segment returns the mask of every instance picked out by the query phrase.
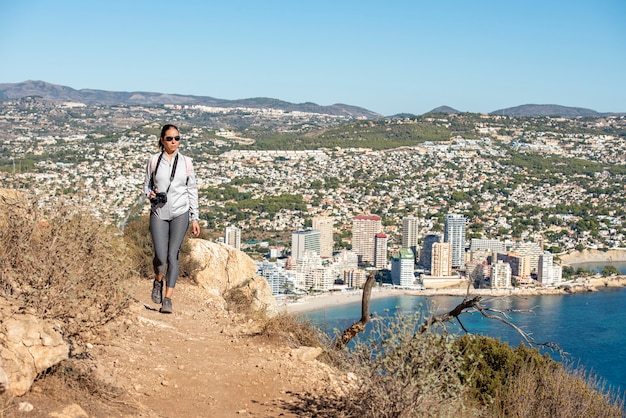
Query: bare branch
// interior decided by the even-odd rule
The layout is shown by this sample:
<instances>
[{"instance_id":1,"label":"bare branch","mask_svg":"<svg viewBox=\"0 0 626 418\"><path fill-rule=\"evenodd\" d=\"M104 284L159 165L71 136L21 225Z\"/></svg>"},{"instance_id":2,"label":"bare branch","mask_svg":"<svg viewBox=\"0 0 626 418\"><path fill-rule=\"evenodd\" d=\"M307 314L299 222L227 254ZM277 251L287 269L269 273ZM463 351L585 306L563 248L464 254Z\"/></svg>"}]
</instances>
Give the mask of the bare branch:
<instances>
[{"instance_id":1,"label":"bare branch","mask_svg":"<svg viewBox=\"0 0 626 418\"><path fill-rule=\"evenodd\" d=\"M528 345L533 346L543 346L558 351L561 355L566 353L554 342L537 342L527 333L518 326L508 320L508 316L503 312L484 307L479 304L476 304L476 308L481 314L487 318L496 320L501 322L514 329L522 338ZM495 311L501 313L501 315L494 315L487 312L489 311Z\"/></svg>"},{"instance_id":2,"label":"bare branch","mask_svg":"<svg viewBox=\"0 0 626 418\"><path fill-rule=\"evenodd\" d=\"M371 293L372 288L375 282L375 272L371 272L368 277L363 289L362 302L361 316L360 320L356 322L344 331L340 337L335 341L335 349L341 350L358 334L364 330L366 325L370 319L370 313L369 313Z\"/></svg>"},{"instance_id":3,"label":"bare branch","mask_svg":"<svg viewBox=\"0 0 626 418\"><path fill-rule=\"evenodd\" d=\"M418 333L422 333L428 330L432 326L436 324L442 324L455 318L465 333L469 333L459 318L463 313L480 312L484 317L499 321L514 329L529 346L543 346L557 351L561 354L565 354L563 350L554 342L538 342L522 329L509 320L508 312L530 312L533 310L500 310L488 307L482 305L482 298L478 295L470 299L469 291L463 301L450 311L443 314L429 317L419 328ZM489 312L495 312L495 314Z\"/></svg>"}]
</instances>

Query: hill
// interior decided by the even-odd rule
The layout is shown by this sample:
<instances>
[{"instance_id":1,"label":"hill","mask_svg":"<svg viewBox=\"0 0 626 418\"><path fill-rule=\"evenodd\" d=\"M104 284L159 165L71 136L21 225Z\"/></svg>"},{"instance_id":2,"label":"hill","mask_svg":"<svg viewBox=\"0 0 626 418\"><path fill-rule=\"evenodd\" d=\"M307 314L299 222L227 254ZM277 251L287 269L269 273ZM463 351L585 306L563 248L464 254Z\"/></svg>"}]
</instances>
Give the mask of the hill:
<instances>
[{"instance_id":1,"label":"hill","mask_svg":"<svg viewBox=\"0 0 626 418\"><path fill-rule=\"evenodd\" d=\"M497 110L490 113L490 115L504 115L514 117L541 117L552 116L568 118L585 117L599 117L608 114L602 114L596 111L590 109L574 107L569 107L550 104L528 104L519 106Z\"/></svg>"},{"instance_id":2,"label":"hill","mask_svg":"<svg viewBox=\"0 0 626 418\"><path fill-rule=\"evenodd\" d=\"M456 114L461 112L449 106L440 106L436 108L435 108L428 112L427 113L427 114L432 113Z\"/></svg>"},{"instance_id":3,"label":"hill","mask_svg":"<svg viewBox=\"0 0 626 418\"><path fill-rule=\"evenodd\" d=\"M39 96L45 99L55 101L69 101L87 104L116 105L141 105L150 106L168 104L191 105L203 105L217 107L233 108L238 107L279 109L288 112L296 111L341 116L349 118L368 118L372 119L381 118L379 114L360 107L343 104L336 104L324 106L309 102L297 104L270 98L251 98L236 100L229 100L203 96L171 94L148 92L119 92L89 89L82 89L78 90L65 86L57 85L41 81L28 80L20 83L8 83L0 84L0 99L17 99L30 96Z\"/></svg>"}]
</instances>

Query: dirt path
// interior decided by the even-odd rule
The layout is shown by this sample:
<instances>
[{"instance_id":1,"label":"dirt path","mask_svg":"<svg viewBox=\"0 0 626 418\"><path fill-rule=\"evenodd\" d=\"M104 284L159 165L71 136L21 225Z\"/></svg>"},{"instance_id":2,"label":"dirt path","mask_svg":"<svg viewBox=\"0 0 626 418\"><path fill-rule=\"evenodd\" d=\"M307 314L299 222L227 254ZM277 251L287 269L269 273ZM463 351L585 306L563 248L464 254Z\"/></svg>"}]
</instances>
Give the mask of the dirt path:
<instances>
[{"instance_id":1,"label":"dirt path","mask_svg":"<svg viewBox=\"0 0 626 418\"><path fill-rule=\"evenodd\" d=\"M335 384L329 376L329 367L306 356L307 349L291 349L255 335L259 326L253 321L230 315L210 305L197 287L182 283L178 285L173 299L174 313L169 315L161 314L149 299L151 282L143 279L133 291L137 300L132 307L129 316L115 326L122 331L119 337L110 338L105 333L99 342L88 348L88 356L99 378L123 390L127 394L100 405L88 398L82 399L77 391L64 399L48 387L38 387L37 382L30 393L16 400L29 402L34 408L27 417L50 416L205 417L278 417L297 417L297 394L309 391L316 387L330 387ZM74 412L77 406L84 411L85 415Z\"/></svg>"}]
</instances>

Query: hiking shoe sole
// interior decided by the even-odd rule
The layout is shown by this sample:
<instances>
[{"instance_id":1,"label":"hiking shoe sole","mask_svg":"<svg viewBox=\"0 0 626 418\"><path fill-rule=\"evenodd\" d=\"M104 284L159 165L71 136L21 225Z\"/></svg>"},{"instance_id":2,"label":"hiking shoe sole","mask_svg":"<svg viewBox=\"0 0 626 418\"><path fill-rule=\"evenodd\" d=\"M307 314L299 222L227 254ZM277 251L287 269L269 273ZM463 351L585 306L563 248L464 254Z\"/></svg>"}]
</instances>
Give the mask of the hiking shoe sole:
<instances>
[{"instance_id":1,"label":"hiking shoe sole","mask_svg":"<svg viewBox=\"0 0 626 418\"><path fill-rule=\"evenodd\" d=\"M153 287L151 296L153 303L154 303L158 304L162 302L162 298L163 280L159 281L155 279L153 283Z\"/></svg>"}]
</instances>

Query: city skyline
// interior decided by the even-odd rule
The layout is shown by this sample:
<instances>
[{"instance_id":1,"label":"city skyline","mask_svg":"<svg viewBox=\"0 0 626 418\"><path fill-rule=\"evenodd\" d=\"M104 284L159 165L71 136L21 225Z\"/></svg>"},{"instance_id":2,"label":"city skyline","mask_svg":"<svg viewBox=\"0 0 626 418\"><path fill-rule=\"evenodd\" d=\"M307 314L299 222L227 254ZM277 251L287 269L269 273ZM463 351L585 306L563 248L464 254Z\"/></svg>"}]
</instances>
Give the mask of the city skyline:
<instances>
[{"instance_id":1,"label":"city skyline","mask_svg":"<svg viewBox=\"0 0 626 418\"><path fill-rule=\"evenodd\" d=\"M277 1L270 4L249 1L221 2L182 1L175 4L157 1L89 3L65 0L57 2L6 2L0 6L0 47L8 64L0 68L0 83L16 83L28 80L41 80L73 88L118 91L139 91L207 96L231 100L265 96L294 103L312 102L322 105L341 103L362 107L386 116L401 113L423 114L443 104L465 112L484 113L525 104L552 104L593 109L599 112L626 112L626 84L621 81L626 68L626 4L617 0L593 3L578 1L507 3L488 1L477 4L458 1L434 2L321 2L310 3Z\"/></svg>"}]
</instances>

